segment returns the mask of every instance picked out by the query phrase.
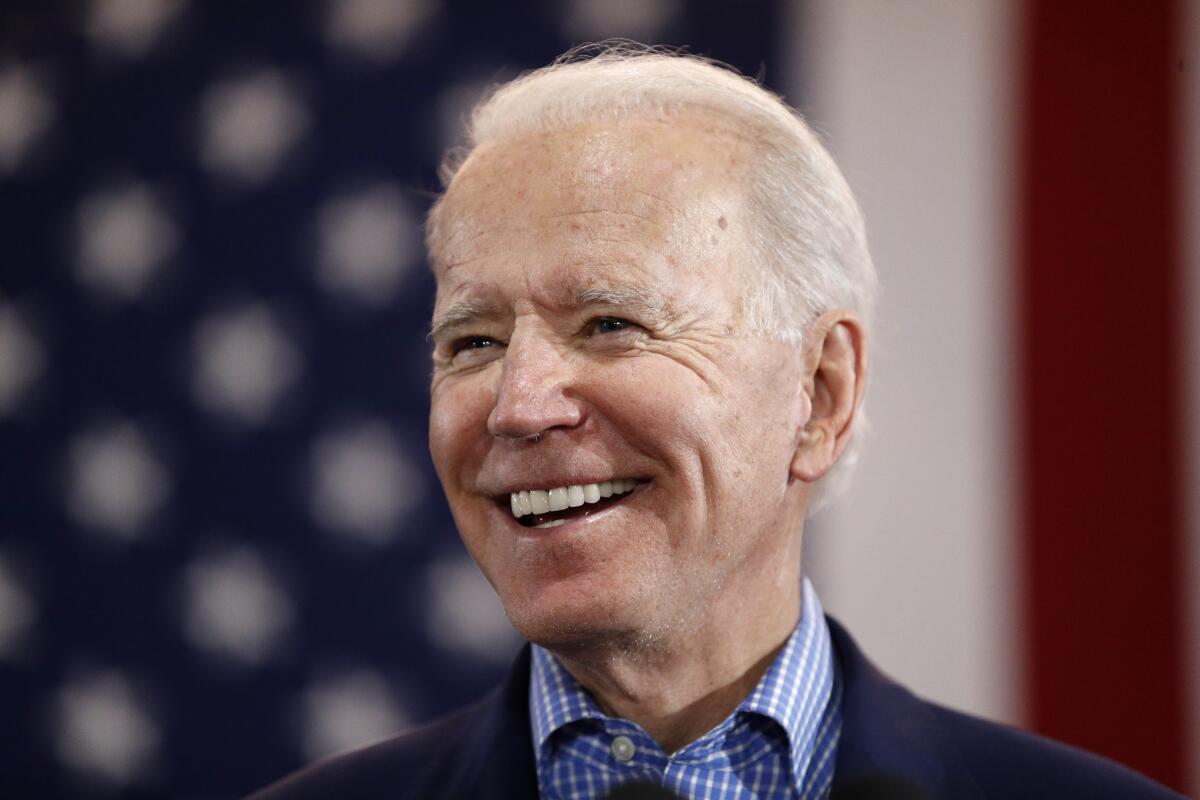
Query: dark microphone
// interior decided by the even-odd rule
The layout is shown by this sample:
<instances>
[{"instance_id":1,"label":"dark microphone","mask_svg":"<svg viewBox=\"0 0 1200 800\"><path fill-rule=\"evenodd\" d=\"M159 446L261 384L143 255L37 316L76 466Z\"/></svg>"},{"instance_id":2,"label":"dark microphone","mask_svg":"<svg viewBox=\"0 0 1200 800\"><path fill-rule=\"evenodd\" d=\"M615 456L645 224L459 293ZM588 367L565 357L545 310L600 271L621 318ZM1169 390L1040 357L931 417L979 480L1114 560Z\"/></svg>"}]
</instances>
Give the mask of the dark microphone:
<instances>
[{"instance_id":1,"label":"dark microphone","mask_svg":"<svg viewBox=\"0 0 1200 800\"><path fill-rule=\"evenodd\" d=\"M683 800L678 795L658 784L646 781L634 781L618 786L606 795L606 800Z\"/></svg>"},{"instance_id":2,"label":"dark microphone","mask_svg":"<svg viewBox=\"0 0 1200 800\"><path fill-rule=\"evenodd\" d=\"M927 795L918 787L902 779L883 774L877 774L852 779L834 786L828 800L928 800Z\"/></svg>"}]
</instances>

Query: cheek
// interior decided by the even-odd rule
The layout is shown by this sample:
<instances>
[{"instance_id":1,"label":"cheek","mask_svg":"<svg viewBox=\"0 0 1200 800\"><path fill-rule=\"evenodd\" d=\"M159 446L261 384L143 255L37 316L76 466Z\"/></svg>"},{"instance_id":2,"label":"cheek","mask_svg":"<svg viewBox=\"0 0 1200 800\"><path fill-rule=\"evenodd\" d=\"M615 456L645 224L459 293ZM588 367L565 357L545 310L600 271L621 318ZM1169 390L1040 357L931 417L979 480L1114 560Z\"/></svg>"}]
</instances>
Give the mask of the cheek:
<instances>
[{"instance_id":1,"label":"cheek","mask_svg":"<svg viewBox=\"0 0 1200 800\"><path fill-rule=\"evenodd\" d=\"M790 483L791 465L803 413L803 405L796 397L789 398L784 387L776 386L774 381L764 380L761 387L748 387L729 403L729 413L724 426L724 460L727 465L725 479L737 487L736 498L740 513L754 513L757 508L774 506L780 503Z\"/></svg>"},{"instance_id":2,"label":"cheek","mask_svg":"<svg viewBox=\"0 0 1200 800\"><path fill-rule=\"evenodd\" d=\"M649 428L661 427L690 414L691 410L707 402L708 388L695 372L670 358L646 354L589 363L580 373L586 377L586 394L590 401L600 407L611 410L624 420L642 424Z\"/></svg>"},{"instance_id":3,"label":"cheek","mask_svg":"<svg viewBox=\"0 0 1200 800\"><path fill-rule=\"evenodd\" d=\"M493 403L493 393L484 382L468 380L441 384L432 394L429 431L430 453L436 470L444 483L451 479L455 471L471 460L473 451L486 440L487 418Z\"/></svg>"},{"instance_id":4,"label":"cheek","mask_svg":"<svg viewBox=\"0 0 1200 800\"><path fill-rule=\"evenodd\" d=\"M691 370L666 358L618 360L593 372L587 391L589 401L611 429L628 446L664 469L674 503L668 508L673 513L684 513L703 497L711 470L708 465L719 458L714 452L725 444L723 433L725 414L719 397Z\"/></svg>"}]
</instances>

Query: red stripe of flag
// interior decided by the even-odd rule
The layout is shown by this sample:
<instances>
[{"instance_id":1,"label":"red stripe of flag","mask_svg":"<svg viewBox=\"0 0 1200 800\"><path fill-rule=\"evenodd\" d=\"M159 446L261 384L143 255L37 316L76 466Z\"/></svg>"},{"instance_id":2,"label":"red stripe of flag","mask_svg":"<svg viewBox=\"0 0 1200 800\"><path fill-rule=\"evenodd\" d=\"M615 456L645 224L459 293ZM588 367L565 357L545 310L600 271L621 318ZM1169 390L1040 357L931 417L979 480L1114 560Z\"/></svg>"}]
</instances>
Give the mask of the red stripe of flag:
<instances>
[{"instance_id":1,"label":"red stripe of flag","mask_svg":"<svg viewBox=\"0 0 1200 800\"><path fill-rule=\"evenodd\" d=\"M1176 206L1180 198L1175 80L1179 80L1174 3L1097 0L1026 0L1020 197L1021 409L1023 524L1028 717L1037 730L1120 760L1181 791L1184 787L1185 736L1182 453L1185 445L1181 414L1182 288Z\"/></svg>"}]
</instances>

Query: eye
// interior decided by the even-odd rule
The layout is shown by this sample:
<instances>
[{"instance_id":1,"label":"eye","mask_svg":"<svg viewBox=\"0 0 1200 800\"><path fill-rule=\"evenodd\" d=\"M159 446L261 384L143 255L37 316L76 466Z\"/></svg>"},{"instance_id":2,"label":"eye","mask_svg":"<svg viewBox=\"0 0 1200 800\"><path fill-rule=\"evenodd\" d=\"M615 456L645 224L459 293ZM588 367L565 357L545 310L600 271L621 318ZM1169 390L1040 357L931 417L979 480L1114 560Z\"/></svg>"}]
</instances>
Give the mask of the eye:
<instances>
[{"instance_id":1,"label":"eye","mask_svg":"<svg viewBox=\"0 0 1200 800\"><path fill-rule=\"evenodd\" d=\"M464 351L484 349L492 347L496 344L495 340L487 336L468 336L455 340L451 345L451 352L456 355Z\"/></svg>"},{"instance_id":2,"label":"eye","mask_svg":"<svg viewBox=\"0 0 1200 800\"><path fill-rule=\"evenodd\" d=\"M487 335L468 335L449 341L446 347L447 353L443 357L448 365L452 365L457 368L470 368L483 365L495 359L503 352L504 342Z\"/></svg>"},{"instance_id":3,"label":"eye","mask_svg":"<svg viewBox=\"0 0 1200 800\"><path fill-rule=\"evenodd\" d=\"M612 317L600 317L589 322L590 330L592 334L603 334L614 333L634 327L634 323L628 321L623 319Z\"/></svg>"}]
</instances>

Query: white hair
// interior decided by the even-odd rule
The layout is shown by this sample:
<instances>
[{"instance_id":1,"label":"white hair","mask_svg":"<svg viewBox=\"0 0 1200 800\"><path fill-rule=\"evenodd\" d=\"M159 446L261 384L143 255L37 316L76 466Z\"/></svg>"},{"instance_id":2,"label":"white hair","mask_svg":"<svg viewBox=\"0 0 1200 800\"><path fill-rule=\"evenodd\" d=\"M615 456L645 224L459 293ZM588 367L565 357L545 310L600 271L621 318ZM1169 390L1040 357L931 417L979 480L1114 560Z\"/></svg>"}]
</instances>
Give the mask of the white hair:
<instances>
[{"instance_id":1,"label":"white hair","mask_svg":"<svg viewBox=\"0 0 1200 800\"><path fill-rule=\"evenodd\" d=\"M753 331L798 344L808 325L825 311L842 307L854 311L869 331L878 284L868 249L861 211L835 162L800 115L776 95L722 63L665 49L618 41L583 46L569 51L552 64L494 88L475 108L467 125L466 145L447 154L440 173L446 188L472 151L483 144L597 120L617 120L639 115L670 115L693 111L713 112L735 125L751 144L754 158L747 177L747 198L755 228L752 232L752 262L759 265L743 299L748 323ZM817 509L843 489L857 460L864 417L860 417L854 436L836 466L817 484L811 508ZM440 240L439 201L431 211L427 225L428 247L436 260Z\"/></svg>"}]
</instances>

